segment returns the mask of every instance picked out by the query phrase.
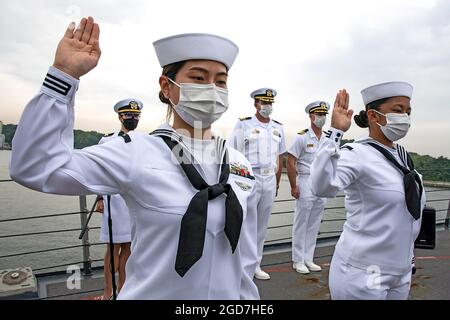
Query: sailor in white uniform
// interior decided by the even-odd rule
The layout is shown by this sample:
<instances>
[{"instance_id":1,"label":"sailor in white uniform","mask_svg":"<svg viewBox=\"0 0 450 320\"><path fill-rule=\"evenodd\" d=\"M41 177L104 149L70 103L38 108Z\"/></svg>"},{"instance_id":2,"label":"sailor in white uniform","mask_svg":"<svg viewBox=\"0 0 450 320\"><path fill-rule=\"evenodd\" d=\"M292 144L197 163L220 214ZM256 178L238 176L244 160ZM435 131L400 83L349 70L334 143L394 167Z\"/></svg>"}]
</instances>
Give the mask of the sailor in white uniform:
<instances>
[{"instance_id":1,"label":"sailor in white uniform","mask_svg":"<svg viewBox=\"0 0 450 320\"><path fill-rule=\"evenodd\" d=\"M126 267L127 280L119 294L118 299L259 299L258 289L252 280L257 261L256 232L256 210L251 206L255 182L251 167L244 155L231 148L226 148L224 140L212 134L209 127L228 109L227 73L238 54L238 47L228 39L208 34L184 34L166 38L154 42L155 51L164 73L160 76L161 96L170 101L174 119L172 125L165 124L150 135L130 132L127 139L119 139L80 150L73 150L74 101L80 78L95 67L100 57L99 39L99 27L91 17L82 19L78 28L71 24L58 46L54 64L50 69L39 92L28 104L21 118L14 140L10 171L12 178L19 183L35 190L51 193L72 195L89 194L119 194L124 198L129 210L132 228L132 249Z\"/></svg>"},{"instance_id":2,"label":"sailor in white uniform","mask_svg":"<svg viewBox=\"0 0 450 320\"><path fill-rule=\"evenodd\" d=\"M111 205L111 210L108 207L108 196L100 197L101 200L97 202L96 211L103 213L102 223L100 233L100 240L106 243L110 243L108 219L109 213L111 211L112 224L112 235L114 246L113 246L115 266L115 272L119 273L118 292L122 288L126 278L125 266L130 254L131 236L129 212L124 199L119 194L109 196L109 200ZM127 139L128 132L135 130L138 124L143 107L143 103L136 99L125 99L118 102L114 105L114 111L118 114L118 118L121 124L121 130L106 135L100 139L99 144L105 143L115 139ZM104 292L103 299L109 299L112 294L112 286L110 260L110 246L107 244L104 259Z\"/></svg>"},{"instance_id":3,"label":"sailor in white uniform","mask_svg":"<svg viewBox=\"0 0 450 320\"><path fill-rule=\"evenodd\" d=\"M345 193L345 203L347 218L333 256L330 268L329 285L332 299L407 299L411 284L412 262L414 243L420 229L422 211L425 204L425 195L421 177L414 169L414 165L405 149L394 142L406 136L410 126L412 86L404 82L388 82L369 87L361 91L366 109L355 116L355 122L362 127L369 127L369 135L339 148L339 144L345 131L350 128L353 111L348 109L349 97L345 90L340 91L337 96L332 115L331 128L326 134L327 140L320 146L311 168L311 181L313 193L322 197L333 197L342 189Z\"/></svg>"},{"instance_id":4,"label":"sailor in white uniform","mask_svg":"<svg viewBox=\"0 0 450 320\"><path fill-rule=\"evenodd\" d=\"M251 93L251 98L254 99L254 105L256 109L256 114L252 117L242 118L237 123L228 141L229 145L245 154L246 157L250 162L256 177L257 195L255 204L258 214L258 231L257 235L258 247L258 266L255 273L255 278L262 280L269 280L271 276L260 268L263 252L264 241L266 236L268 223L270 215L279 186L282 170L282 155L286 151L284 130L282 124L270 118L273 108L274 99L277 93L274 89L268 88L261 88Z\"/></svg>"},{"instance_id":5,"label":"sailor in white uniform","mask_svg":"<svg viewBox=\"0 0 450 320\"><path fill-rule=\"evenodd\" d=\"M306 106L305 111L309 116L311 123L310 128L300 131L288 151L287 171L290 183L292 196L296 199L295 204L294 219L292 233L292 252L293 268L298 272L302 274L307 274L311 271L317 272L321 271L321 267L313 262L314 253L318 234L325 205L326 200L312 194L309 178L310 174L310 167L315 157L316 152L325 139L322 133L322 128L325 123L329 108L329 103L322 101L315 101Z\"/></svg>"}]
</instances>

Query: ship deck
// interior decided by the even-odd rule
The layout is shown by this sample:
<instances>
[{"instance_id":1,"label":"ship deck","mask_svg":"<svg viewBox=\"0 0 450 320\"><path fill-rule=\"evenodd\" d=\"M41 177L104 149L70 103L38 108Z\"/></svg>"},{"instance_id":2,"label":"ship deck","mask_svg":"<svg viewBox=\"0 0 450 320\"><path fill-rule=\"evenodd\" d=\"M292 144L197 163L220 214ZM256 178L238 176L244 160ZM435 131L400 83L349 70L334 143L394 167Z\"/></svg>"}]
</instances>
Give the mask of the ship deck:
<instances>
[{"instance_id":1,"label":"ship deck","mask_svg":"<svg viewBox=\"0 0 450 320\"><path fill-rule=\"evenodd\" d=\"M262 265L263 269L271 274L271 279L265 281L255 280L260 292L261 300L329 300L328 277L329 266L334 249L334 244L323 243L318 245L315 253L316 257L315 262L322 266L323 271L306 275L302 275L296 272L292 268L290 245L274 247L270 246L266 247ZM450 230L442 229L436 232L436 248L432 250L428 249L415 249L417 273L414 275L409 300L450 300ZM38 280L38 290L40 298L52 300L62 299L91 300L99 299L103 285L103 273L101 269L96 269L91 276L83 276L80 290L68 290L66 284L67 274L40 276Z\"/></svg>"}]
</instances>

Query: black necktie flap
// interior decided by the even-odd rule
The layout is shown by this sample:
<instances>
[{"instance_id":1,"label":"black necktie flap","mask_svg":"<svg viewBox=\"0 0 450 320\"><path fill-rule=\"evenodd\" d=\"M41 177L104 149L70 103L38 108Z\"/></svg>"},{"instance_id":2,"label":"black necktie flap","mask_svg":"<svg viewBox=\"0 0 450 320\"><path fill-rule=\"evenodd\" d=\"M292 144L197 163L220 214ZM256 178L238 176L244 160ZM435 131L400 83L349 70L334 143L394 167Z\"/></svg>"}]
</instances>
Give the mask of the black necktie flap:
<instances>
[{"instance_id":1,"label":"black necktie flap","mask_svg":"<svg viewBox=\"0 0 450 320\"><path fill-rule=\"evenodd\" d=\"M402 172L403 176L403 180L405 196L405 200L407 208L412 217L417 221L420 217L421 198L423 189L421 180L417 173L414 169L413 164L411 159L410 164L411 168L409 169L399 164L393 155L389 151L382 147L374 143L367 143L385 156L385 158L391 162L396 168Z\"/></svg>"},{"instance_id":2,"label":"black necktie flap","mask_svg":"<svg viewBox=\"0 0 450 320\"><path fill-rule=\"evenodd\" d=\"M405 192L405 199L408 210L414 219L416 220L420 218L421 197L421 193L419 194L420 191L416 182L416 177L417 173L412 170L404 176L403 180Z\"/></svg>"}]
</instances>

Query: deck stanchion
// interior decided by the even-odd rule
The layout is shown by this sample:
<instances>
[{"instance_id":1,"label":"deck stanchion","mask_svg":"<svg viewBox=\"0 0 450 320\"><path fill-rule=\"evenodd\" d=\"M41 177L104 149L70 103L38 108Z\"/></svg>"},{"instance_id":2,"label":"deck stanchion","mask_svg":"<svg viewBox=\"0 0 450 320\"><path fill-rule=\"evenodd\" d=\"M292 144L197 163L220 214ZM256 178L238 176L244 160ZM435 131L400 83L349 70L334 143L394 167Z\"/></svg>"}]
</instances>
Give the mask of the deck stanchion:
<instances>
[{"instance_id":1,"label":"deck stanchion","mask_svg":"<svg viewBox=\"0 0 450 320\"><path fill-rule=\"evenodd\" d=\"M89 229L87 229L83 236L82 240L83 248L82 246L83 254L83 273L86 275L91 275L92 273L92 268L90 255L89 240ZM88 212L87 205L86 196L79 196L80 209L80 213L81 227L82 229L86 225Z\"/></svg>"}]
</instances>

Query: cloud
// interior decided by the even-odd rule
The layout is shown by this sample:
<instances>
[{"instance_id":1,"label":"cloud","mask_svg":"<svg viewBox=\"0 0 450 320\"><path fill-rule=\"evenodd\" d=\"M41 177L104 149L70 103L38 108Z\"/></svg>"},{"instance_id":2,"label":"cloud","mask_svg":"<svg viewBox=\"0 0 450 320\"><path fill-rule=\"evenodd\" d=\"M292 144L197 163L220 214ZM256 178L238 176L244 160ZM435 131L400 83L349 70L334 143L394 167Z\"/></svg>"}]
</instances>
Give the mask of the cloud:
<instances>
[{"instance_id":1,"label":"cloud","mask_svg":"<svg viewBox=\"0 0 450 320\"><path fill-rule=\"evenodd\" d=\"M56 46L69 22L82 16L93 15L101 26L102 57L97 69L82 78L77 95L76 128L108 132L115 130L118 124L112 108L116 101L128 97L134 97L143 101L145 105L139 130L150 131L163 121L166 108L158 100L158 78L161 72L151 43L162 37L185 32L209 32L228 37L239 45L241 50L229 77L230 109L216 124L216 129L226 135L230 133L239 117L252 115L255 111L249 94L258 87L272 86L278 91L273 117L284 124L289 144L300 129L310 126L303 108L311 101L323 99L333 103L337 90L344 87L350 91L352 108L359 110L363 107L359 92L365 87L378 82L396 79L410 81L415 87L413 106L413 126L409 135L402 142L408 148L416 152L450 156L450 118L446 113L446 105L450 98L448 87L450 79L450 19L450 3L444 0L350 1L281 1L275 5L272 1L230 1L226 4L204 0L192 2L174 0L170 2L105 0L87 1L38 0L40 1L1 1L0 37L0 94L2 98L0 118L16 123L25 104L38 89L48 67L52 62ZM354 125L346 136L353 138L365 132ZM430 138L442 144L429 144Z\"/></svg>"}]
</instances>

